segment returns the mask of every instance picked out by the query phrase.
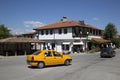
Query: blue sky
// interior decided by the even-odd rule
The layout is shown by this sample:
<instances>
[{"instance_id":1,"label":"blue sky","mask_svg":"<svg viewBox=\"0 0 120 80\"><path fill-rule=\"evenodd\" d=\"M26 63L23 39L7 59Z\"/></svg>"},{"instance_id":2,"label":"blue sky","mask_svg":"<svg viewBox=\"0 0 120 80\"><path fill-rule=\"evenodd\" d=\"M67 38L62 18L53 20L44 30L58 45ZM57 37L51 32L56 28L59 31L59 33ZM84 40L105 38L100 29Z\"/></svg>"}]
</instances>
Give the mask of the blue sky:
<instances>
[{"instance_id":1,"label":"blue sky","mask_svg":"<svg viewBox=\"0 0 120 80\"><path fill-rule=\"evenodd\" d=\"M116 27L120 35L120 0L0 0L0 24L3 24L10 29L11 29L13 34L20 34L28 32L31 32L33 28L40 26L57 22L59 22L62 17L65 16L69 19L67 20L76 20L74 21L84 20L86 24L89 24L101 29L104 29L106 25L110 22L114 24L115 24Z\"/></svg>"}]
</instances>

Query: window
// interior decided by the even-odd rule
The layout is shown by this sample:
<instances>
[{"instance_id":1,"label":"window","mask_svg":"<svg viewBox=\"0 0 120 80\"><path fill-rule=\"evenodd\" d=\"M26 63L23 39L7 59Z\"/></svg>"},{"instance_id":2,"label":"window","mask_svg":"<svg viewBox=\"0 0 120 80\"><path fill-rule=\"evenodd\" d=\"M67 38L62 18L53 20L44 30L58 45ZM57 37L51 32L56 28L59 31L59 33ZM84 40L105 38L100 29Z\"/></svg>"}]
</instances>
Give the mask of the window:
<instances>
[{"instance_id":1,"label":"window","mask_svg":"<svg viewBox=\"0 0 120 80\"><path fill-rule=\"evenodd\" d=\"M93 30L91 29L90 28L90 33L93 34Z\"/></svg>"},{"instance_id":2,"label":"window","mask_svg":"<svg viewBox=\"0 0 120 80\"><path fill-rule=\"evenodd\" d=\"M65 45L62 45L62 49L65 50Z\"/></svg>"},{"instance_id":3,"label":"window","mask_svg":"<svg viewBox=\"0 0 120 80\"><path fill-rule=\"evenodd\" d=\"M46 30L46 35L48 35L48 30Z\"/></svg>"},{"instance_id":4,"label":"window","mask_svg":"<svg viewBox=\"0 0 120 80\"><path fill-rule=\"evenodd\" d=\"M42 30L41 33L41 35L44 35L44 30Z\"/></svg>"},{"instance_id":5,"label":"window","mask_svg":"<svg viewBox=\"0 0 120 80\"><path fill-rule=\"evenodd\" d=\"M37 51L33 53L33 55L37 55L41 53L41 51Z\"/></svg>"},{"instance_id":6,"label":"window","mask_svg":"<svg viewBox=\"0 0 120 80\"><path fill-rule=\"evenodd\" d=\"M57 52L53 52L54 56L56 57L60 57L61 55Z\"/></svg>"},{"instance_id":7,"label":"window","mask_svg":"<svg viewBox=\"0 0 120 80\"><path fill-rule=\"evenodd\" d=\"M59 34L61 34L62 33L62 29L58 29Z\"/></svg>"},{"instance_id":8,"label":"window","mask_svg":"<svg viewBox=\"0 0 120 80\"><path fill-rule=\"evenodd\" d=\"M53 51L55 47L55 43L50 44L52 45L52 46Z\"/></svg>"},{"instance_id":9,"label":"window","mask_svg":"<svg viewBox=\"0 0 120 80\"><path fill-rule=\"evenodd\" d=\"M102 33L101 29L100 31L99 29L99 35L103 34Z\"/></svg>"},{"instance_id":10,"label":"window","mask_svg":"<svg viewBox=\"0 0 120 80\"><path fill-rule=\"evenodd\" d=\"M62 45L62 49L65 50L69 50L69 45Z\"/></svg>"},{"instance_id":11,"label":"window","mask_svg":"<svg viewBox=\"0 0 120 80\"><path fill-rule=\"evenodd\" d=\"M95 30L93 30L93 35L95 35Z\"/></svg>"},{"instance_id":12,"label":"window","mask_svg":"<svg viewBox=\"0 0 120 80\"><path fill-rule=\"evenodd\" d=\"M47 53L46 51L44 55L46 56L44 57L52 57L52 53L49 51Z\"/></svg>"},{"instance_id":13,"label":"window","mask_svg":"<svg viewBox=\"0 0 120 80\"><path fill-rule=\"evenodd\" d=\"M64 29L64 34L67 34L67 28Z\"/></svg>"},{"instance_id":14,"label":"window","mask_svg":"<svg viewBox=\"0 0 120 80\"><path fill-rule=\"evenodd\" d=\"M53 34L53 30L51 28L50 32L51 36Z\"/></svg>"},{"instance_id":15,"label":"window","mask_svg":"<svg viewBox=\"0 0 120 80\"><path fill-rule=\"evenodd\" d=\"M97 29L96 31L96 35L99 35L99 31Z\"/></svg>"},{"instance_id":16,"label":"window","mask_svg":"<svg viewBox=\"0 0 120 80\"><path fill-rule=\"evenodd\" d=\"M87 33L87 29L85 28L83 28L83 35L86 35Z\"/></svg>"},{"instance_id":17,"label":"window","mask_svg":"<svg viewBox=\"0 0 120 80\"><path fill-rule=\"evenodd\" d=\"M66 45L66 50L69 50L69 45Z\"/></svg>"}]
</instances>

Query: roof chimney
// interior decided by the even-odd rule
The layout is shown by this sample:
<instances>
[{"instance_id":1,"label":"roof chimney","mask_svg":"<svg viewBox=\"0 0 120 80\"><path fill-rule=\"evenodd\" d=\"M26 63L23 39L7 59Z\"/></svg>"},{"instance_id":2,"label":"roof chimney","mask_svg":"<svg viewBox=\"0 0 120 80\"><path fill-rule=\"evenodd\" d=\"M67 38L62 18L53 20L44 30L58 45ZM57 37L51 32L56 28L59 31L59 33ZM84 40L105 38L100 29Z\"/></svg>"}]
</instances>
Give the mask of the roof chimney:
<instances>
[{"instance_id":1,"label":"roof chimney","mask_svg":"<svg viewBox=\"0 0 120 80\"><path fill-rule=\"evenodd\" d=\"M79 23L83 25L85 24L84 21L85 20L79 20Z\"/></svg>"},{"instance_id":2,"label":"roof chimney","mask_svg":"<svg viewBox=\"0 0 120 80\"><path fill-rule=\"evenodd\" d=\"M67 21L67 17L63 16L61 20L61 22L66 22Z\"/></svg>"}]
</instances>

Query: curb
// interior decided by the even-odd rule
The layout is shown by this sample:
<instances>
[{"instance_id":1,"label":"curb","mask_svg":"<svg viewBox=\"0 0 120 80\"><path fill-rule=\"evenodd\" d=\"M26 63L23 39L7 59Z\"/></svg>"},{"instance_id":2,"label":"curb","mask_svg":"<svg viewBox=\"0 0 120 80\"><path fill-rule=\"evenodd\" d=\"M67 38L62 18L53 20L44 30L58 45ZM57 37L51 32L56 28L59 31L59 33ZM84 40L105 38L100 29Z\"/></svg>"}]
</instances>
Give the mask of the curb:
<instances>
[{"instance_id":1,"label":"curb","mask_svg":"<svg viewBox=\"0 0 120 80\"><path fill-rule=\"evenodd\" d=\"M92 55L99 54L101 52L97 52L93 53L74 53L68 54L71 56L83 55Z\"/></svg>"}]
</instances>

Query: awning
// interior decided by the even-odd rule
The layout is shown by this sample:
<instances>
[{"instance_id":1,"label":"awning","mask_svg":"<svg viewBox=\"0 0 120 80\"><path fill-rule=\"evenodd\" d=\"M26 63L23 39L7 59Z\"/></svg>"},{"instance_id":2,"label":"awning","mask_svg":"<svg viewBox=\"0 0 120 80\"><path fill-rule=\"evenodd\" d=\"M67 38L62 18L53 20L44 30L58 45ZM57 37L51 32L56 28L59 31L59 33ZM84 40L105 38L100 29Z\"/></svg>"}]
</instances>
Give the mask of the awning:
<instances>
[{"instance_id":1,"label":"awning","mask_svg":"<svg viewBox=\"0 0 120 80\"><path fill-rule=\"evenodd\" d=\"M110 42L112 41L101 38L92 38L92 40L99 42Z\"/></svg>"},{"instance_id":2,"label":"awning","mask_svg":"<svg viewBox=\"0 0 120 80\"><path fill-rule=\"evenodd\" d=\"M69 42L64 42L61 44L68 45L71 43Z\"/></svg>"},{"instance_id":3,"label":"awning","mask_svg":"<svg viewBox=\"0 0 120 80\"><path fill-rule=\"evenodd\" d=\"M85 43L81 42L73 42L73 45L83 45Z\"/></svg>"}]
</instances>

